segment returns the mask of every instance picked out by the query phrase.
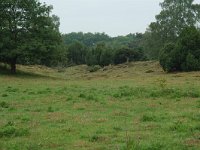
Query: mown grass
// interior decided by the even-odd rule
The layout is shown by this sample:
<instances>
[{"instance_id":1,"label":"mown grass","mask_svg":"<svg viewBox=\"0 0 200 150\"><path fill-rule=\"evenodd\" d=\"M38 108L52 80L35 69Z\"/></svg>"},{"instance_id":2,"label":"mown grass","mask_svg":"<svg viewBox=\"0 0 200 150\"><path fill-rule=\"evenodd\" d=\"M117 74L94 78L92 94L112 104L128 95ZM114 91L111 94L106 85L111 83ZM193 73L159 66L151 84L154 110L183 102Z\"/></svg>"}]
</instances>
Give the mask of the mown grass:
<instances>
[{"instance_id":1,"label":"mown grass","mask_svg":"<svg viewBox=\"0 0 200 150\"><path fill-rule=\"evenodd\" d=\"M64 72L58 72L52 69L41 69L29 68L28 72L36 72L40 75L24 74L16 76L0 74L0 149L5 150L72 150L112 150L132 150L137 149L146 150L175 149L186 150L190 149L194 150L199 149L200 145L200 79L199 72L168 74L163 73L156 62L142 63L138 62L127 65L113 66L104 71L100 70L93 73L87 72L86 66L81 66L73 68L69 68ZM19 66L21 70L26 72L28 67ZM151 70L150 74L148 70Z\"/></svg>"}]
</instances>

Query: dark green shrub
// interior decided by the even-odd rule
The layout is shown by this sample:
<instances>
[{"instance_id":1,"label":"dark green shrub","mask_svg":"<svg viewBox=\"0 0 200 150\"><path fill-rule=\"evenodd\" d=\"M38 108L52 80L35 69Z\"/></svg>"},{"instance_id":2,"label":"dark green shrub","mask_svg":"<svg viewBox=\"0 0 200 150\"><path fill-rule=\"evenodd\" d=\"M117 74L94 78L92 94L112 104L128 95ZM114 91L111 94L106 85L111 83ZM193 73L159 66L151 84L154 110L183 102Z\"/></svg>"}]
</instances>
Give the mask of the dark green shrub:
<instances>
[{"instance_id":1,"label":"dark green shrub","mask_svg":"<svg viewBox=\"0 0 200 150\"><path fill-rule=\"evenodd\" d=\"M168 43L168 45L167 43L161 51L160 57L159 58L160 64L162 67L164 71L169 72L176 71L180 70L180 63L179 54L178 54L176 49L176 45L172 43Z\"/></svg>"},{"instance_id":2,"label":"dark green shrub","mask_svg":"<svg viewBox=\"0 0 200 150\"><path fill-rule=\"evenodd\" d=\"M14 135L15 135L16 131L16 128L12 126L7 126L3 127L0 131L0 137L10 137Z\"/></svg>"},{"instance_id":3,"label":"dark green shrub","mask_svg":"<svg viewBox=\"0 0 200 150\"><path fill-rule=\"evenodd\" d=\"M2 94L2 97L8 97L8 95L6 94Z\"/></svg>"},{"instance_id":4,"label":"dark green shrub","mask_svg":"<svg viewBox=\"0 0 200 150\"><path fill-rule=\"evenodd\" d=\"M54 112L53 108L50 106L49 108L48 106L47 112Z\"/></svg>"},{"instance_id":5,"label":"dark green shrub","mask_svg":"<svg viewBox=\"0 0 200 150\"><path fill-rule=\"evenodd\" d=\"M98 141L100 137L98 135L94 135L88 140L91 142L97 142Z\"/></svg>"},{"instance_id":6,"label":"dark green shrub","mask_svg":"<svg viewBox=\"0 0 200 150\"><path fill-rule=\"evenodd\" d=\"M123 64L121 63L129 62L131 58L132 56L133 58L133 51L131 49L127 48L122 48L120 49L119 49L115 52L114 57L114 63L117 64Z\"/></svg>"},{"instance_id":7,"label":"dark green shrub","mask_svg":"<svg viewBox=\"0 0 200 150\"><path fill-rule=\"evenodd\" d=\"M0 107L5 108L9 108L9 104L3 101L4 102L0 102Z\"/></svg>"},{"instance_id":8,"label":"dark green shrub","mask_svg":"<svg viewBox=\"0 0 200 150\"><path fill-rule=\"evenodd\" d=\"M200 70L200 31L198 30L194 27L190 27L183 30L183 31L180 35L177 42L175 44L171 43L169 43L162 49L159 60L161 65L162 66L164 71L168 72L177 71L195 71Z\"/></svg>"},{"instance_id":9,"label":"dark green shrub","mask_svg":"<svg viewBox=\"0 0 200 150\"><path fill-rule=\"evenodd\" d=\"M195 58L193 54L189 53L186 58L185 64L184 62L182 65L182 67L184 71L196 71L200 69L200 68L199 64L200 66L199 60Z\"/></svg>"},{"instance_id":10,"label":"dark green shrub","mask_svg":"<svg viewBox=\"0 0 200 150\"><path fill-rule=\"evenodd\" d=\"M101 69L101 66L97 65L93 66L89 66L88 69L89 72L95 72Z\"/></svg>"},{"instance_id":11,"label":"dark green shrub","mask_svg":"<svg viewBox=\"0 0 200 150\"><path fill-rule=\"evenodd\" d=\"M5 137L14 137L25 136L29 134L29 130L28 129L20 128L16 128L12 122L8 122L5 126L0 129L0 138Z\"/></svg>"},{"instance_id":12,"label":"dark green shrub","mask_svg":"<svg viewBox=\"0 0 200 150\"><path fill-rule=\"evenodd\" d=\"M143 122L147 122L154 121L156 120L155 116L154 116L151 114L147 114L143 115L141 119Z\"/></svg>"},{"instance_id":13,"label":"dark green shrub","mask_svg":"<svg viewBox=\"0 0 200 150\"><path fill-rule=\"evenodd\" d=\"M144 53L141 48L136 49L125 47L119 49L115 52L114 56L113 61L114 59L114 64L121 64L126 62L137 61L142 60L146 60L146 58L144 54Z\"/></svg>"},{"instance_id":14,"label":"dark green shrub","mask_svg":"<svg viewBox=\"0 0 200 150\"><path fill-rule=\"evenodd\" d=\"M85 98L88 97L84 94L82 93L78 96L81 98Z\"/></svg>"}]
</instances>

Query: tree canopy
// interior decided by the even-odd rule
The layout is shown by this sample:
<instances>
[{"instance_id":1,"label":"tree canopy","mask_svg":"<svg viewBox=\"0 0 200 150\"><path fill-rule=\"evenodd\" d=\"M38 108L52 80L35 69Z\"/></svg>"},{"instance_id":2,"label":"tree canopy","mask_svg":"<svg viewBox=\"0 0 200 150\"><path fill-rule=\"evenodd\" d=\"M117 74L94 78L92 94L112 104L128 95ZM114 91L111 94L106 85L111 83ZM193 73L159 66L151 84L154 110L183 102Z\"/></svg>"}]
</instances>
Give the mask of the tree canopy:
<instances>
[{"instance_id":1,"label":"tree canopy","mask_svg":"<svg viewBox=\"0 0 200 150\"><path fill-rule=\"evenodd\" d=\"M168 72L177 71L195 71L200 70L200 31L198 30L194 27L189 27L191 28L185 28L180 35L177 42L174 44L167 44L163 49L160 56L160 63L164 70Z\"/></svg>"},{"instance_id":2,"label":"tree canopy","mask_svg":"<svg viewBox=\"0 0 200 150\"><path fill-rule=\"evenodd\" d=\"M49 15L52 10L52 6L48 6L45 4L43 4L36 0L30 0L26 1L22 0L0 0L0 56L0 60L11 65L11 70L14 74L16 70L16 62L20 63L33 62L40 64L49 65L51 60L55 57L55 52L58 46L62 42L60 33L58 29L59 25L59 21L58 17Z\"/></svg>"},{"instance_id":3,"label":"tree canopy","mask_svg":"<svg viewBox=\"0 0 200 150\"><path fill-rule=\"evenodd\" d=\"M150 52L151 58L158 58L159 56L159 52L166 43L171 42L176 42L181 32L187 27L191 27L199 25L200 17L200 4L196 4L195 5L194 0L164 0L164 2L160 3L162 10L156 17L156 22L152 22L149 27L147 31L145 36L146 38L146 49L148 49L152 52Z\"/></svg>"}]
</instances>

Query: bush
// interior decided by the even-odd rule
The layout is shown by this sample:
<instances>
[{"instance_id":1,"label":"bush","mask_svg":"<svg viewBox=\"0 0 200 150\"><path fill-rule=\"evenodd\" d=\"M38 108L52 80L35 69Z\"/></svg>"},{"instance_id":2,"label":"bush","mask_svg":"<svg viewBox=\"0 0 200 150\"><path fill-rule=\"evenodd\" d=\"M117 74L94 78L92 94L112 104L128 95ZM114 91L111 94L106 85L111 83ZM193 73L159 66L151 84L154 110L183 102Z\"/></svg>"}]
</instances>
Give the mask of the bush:
<instances>
[{"instance_id":1,"label":"bush","mask_svg":"<svg viewBox=\"0 0 200 150\"><path fill-rule=\"evenodd\" d=\"M156 120L155 116L154 116L151 114L146 114L142 116L141 120L144 122L148 122L155 121Z\"/></svg>"},{"instance_id":2,"label":"bush","mask_svg":"<svg viewBox=\"0 0 200 150\"><path fill-rule=\"evenodd\" d=\"M0 138L5 137L16 137L25 136L29 134L29 130L27 129L19 128L19 129L15 127L13 123L12 122L8 122L5 126L0 129Z\"/></svg>"},{"instance_id":3,"label":"bush","mask_svg":"<svg viewBox=\"0 0 200 150\"><path fill-rule=\"evenodd\" d=\"M171 43L169 43L165 45L161 52L159 60L160 61L160 65L161 65L164 71L169 72L178 70L179 69L178 65L179 67L178 59L177 61L175 52L176 50L175 44Z\"/></svg>"},{"instance_id":4,"label":"bush","mask_svg":"<svg viewBox=\"0 0 200 150\"><path fill-rule=\"evenodd\" d=\"M9 108L9 104L3 101L4 102L0 102L0 107L5 108Z\"/></svg>"},{"instance_id":5,"label":"bush","mask_svg":"<svg viewBox=\"0 0 200 150\"><path fill-rule=\"evenodd\" d=\"M186 58L185 64L184 62L182 65L182 67L184 71L196 71L200 69L199 65L200 65L199 61L197 61L199 60L195 58L194 55L193 55L190 53L189 53Z\"/></svg>"},{"instance_id":6,"label":"bush","mask_svg":"<svg viewBox=\"0 0 200 150\"><path fill-rule=\"evenodd\" d=\"M132 56L132 50L128 48L123 48L119 49L115 52L114 57L114 63L116 64L120 64L130 61L130 60Z\"/></svg>"},{"instance_id":7,"label":"bush","mask_svg":"<svg viewBox=\"0 0 200 150\"><path fill-rule=\"evenodd\" d=\"M121 48L116 51L114 55L114 64L121 64L126 62L135 61L144 60L147 58L144 55L143 51L141 51L143 50L139 48L137 49L133 49L125 47L123 48Z\"/></svg>"},{"instance_id":8,"label":"bush","mask_svg":"<svg viewBox=\"0 0 200 150\"><path fill-rule=\"evenodd\" d=\"M195 28L196 27L192 27L190 28L186 28L180 35L177 42L175 44L171 43L169 43L163 48L161 52L159 62L160 60L160 65L162 66L164 71L168 72L177 71L195 71L200 70L200 31Z\"/></svg>"},{"instance_id":9,"label":"bush","mask_svg":"<svg viewBox=\"0 0 200 150\"><path fill-rule=\"evenodd\" d=\"M101 66L97 65L93 66L89 66L88 69L89 72L95 72L101 69Z\"/></svg>"}]
</instances>

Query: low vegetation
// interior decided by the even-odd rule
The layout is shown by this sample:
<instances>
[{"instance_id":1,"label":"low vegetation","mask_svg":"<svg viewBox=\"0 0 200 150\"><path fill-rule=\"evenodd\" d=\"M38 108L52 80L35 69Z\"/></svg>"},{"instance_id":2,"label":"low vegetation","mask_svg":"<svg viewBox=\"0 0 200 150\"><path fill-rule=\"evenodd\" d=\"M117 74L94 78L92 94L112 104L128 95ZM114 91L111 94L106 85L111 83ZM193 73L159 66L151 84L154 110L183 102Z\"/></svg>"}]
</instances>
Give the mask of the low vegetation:
<instances>
[{"instance_id":1,"label":"low vegetation","mask_svg":"<svg viewBox=\"0 0 200 150\"><path fill-rule=\"evenodd\" d=\"M137 62L112 66L92 72L88 71L88 67L84 65L67 68L64 72L40 66L18 66L20 73L16 76L4 74L0 74L0 115L0 149L13 150L22 150L35 149L40 150L71 149L75 150L86 149L113 149L128 150L141 149L145 150L150 149L190 149L197 150L200 145L200 114L199 110L200 106L200 79L199 72L168 74L164 73L157 62Z\"/></svg>"}]
</instances>

